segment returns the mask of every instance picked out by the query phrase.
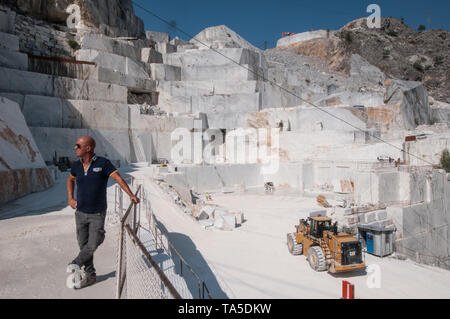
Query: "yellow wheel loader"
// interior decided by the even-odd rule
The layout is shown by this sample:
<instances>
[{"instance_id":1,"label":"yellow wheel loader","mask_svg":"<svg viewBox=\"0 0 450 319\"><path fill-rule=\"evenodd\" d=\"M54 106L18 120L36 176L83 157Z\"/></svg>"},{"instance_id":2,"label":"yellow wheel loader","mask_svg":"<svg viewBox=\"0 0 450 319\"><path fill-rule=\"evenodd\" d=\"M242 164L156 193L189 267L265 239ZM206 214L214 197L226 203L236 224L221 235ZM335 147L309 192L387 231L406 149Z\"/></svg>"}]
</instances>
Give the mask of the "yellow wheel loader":
<instances>
[{"instance_id":1,"label":"yellow wheel loader","mask_svg":"<svg viewBox=\"0 0 450 319\"><path fill-rule=\"evenodd\" d=\"M293 255L306 255L311 267L316 271L328 271L331 273L338 273L365 269L365 264L363 260L361 243L354 237L348 234L337 231L337 223L332 224L332 218L320 216L309 217L308 220L301 219L300 224L295 226L296 232L287 234L287 243L289 252Z\"/></svg>"}]
</instances>

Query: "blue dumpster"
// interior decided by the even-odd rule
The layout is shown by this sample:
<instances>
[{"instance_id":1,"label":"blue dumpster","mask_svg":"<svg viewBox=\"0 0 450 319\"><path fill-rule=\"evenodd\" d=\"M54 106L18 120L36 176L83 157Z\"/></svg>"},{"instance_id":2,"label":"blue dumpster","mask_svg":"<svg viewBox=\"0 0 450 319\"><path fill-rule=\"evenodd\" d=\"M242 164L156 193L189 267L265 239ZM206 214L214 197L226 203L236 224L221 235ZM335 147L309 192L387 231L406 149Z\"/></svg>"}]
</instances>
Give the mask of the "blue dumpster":
<instances>
[{"instance_id":1,"label":"blue dumpster","mask_svg":"<svg viewBox=\"0 0 450 319\"><path fill-rule=\"evenodd\" d=\"M374 235L370 233L366 233L366 238L367 252L373 254L374 252L374 247L373 243Z\"/></svg>"},{"instance_id":2,"label":"blue dumpster","mask_svg":"<svg viewBox=\"0 0 450 319\"><path fill-rule=\"evenodd\" d=\"M376 256L383 257L392 254L395 240L394 233L396 231L395 226L382 227L377 225L364 225L360 224L358 227L358 240L360 240L363 246L366 247L366 251L371 254Z\"/></svg>"}]
</instances>

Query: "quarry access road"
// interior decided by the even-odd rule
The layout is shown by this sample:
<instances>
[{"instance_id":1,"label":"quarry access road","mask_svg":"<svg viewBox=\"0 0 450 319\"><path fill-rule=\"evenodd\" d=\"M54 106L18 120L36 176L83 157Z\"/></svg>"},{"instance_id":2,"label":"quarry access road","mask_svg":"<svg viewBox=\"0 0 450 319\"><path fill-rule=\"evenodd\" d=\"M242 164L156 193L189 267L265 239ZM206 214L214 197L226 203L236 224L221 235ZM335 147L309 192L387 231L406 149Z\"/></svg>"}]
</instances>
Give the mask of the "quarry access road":
<instances>
[{"instance_id":1,"label":"quarry access road","mask_svg":"<svg viewBox=\"0 0 450 319\"><path fill-rule=\"evenodd\" d=\"M243 211L246 221L241 226L232 231L204 229L192 218L184 213L158 185L148 179L144 183L156 217L164 225L173 244L208 286L214 298L223 293L229 298L259 298L263 299L280 298L320 298L339 299L342 293L342 280L348 280L356 286L356 297L364 299L381 298L450 298L450 271L435 267L418 264L412 261L389 258L379 258L366 253L365 264L380 269L379 288L368 288L369 273L363 272L334 275L324 272L319 273L312 270L304 256L293 256L289 254L286 243L286 234L293 231L300 218L305 218L298 212L303 208L318 207L314 199L294 194L280 194L266 195L262 192L254 193L213 194L213 203L235 211Z\"/></svg>"}]
</instances>

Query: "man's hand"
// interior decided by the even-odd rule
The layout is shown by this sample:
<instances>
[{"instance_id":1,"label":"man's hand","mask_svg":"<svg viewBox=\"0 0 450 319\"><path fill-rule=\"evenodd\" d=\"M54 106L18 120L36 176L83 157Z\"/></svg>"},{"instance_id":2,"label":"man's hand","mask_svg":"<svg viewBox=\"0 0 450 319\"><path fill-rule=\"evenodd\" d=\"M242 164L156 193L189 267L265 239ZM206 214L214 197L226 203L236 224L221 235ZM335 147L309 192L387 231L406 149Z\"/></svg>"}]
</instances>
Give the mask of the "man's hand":
<instances>
[{"instance_id":1,"label":"man's hand","mask_svg":"<svg viewBox=\"0 0 450 319\"><path fill-rule=\"evenodd\" d=\"M112 176L111 174L111 178L116 181L125 192L130 196L130 200L135 204L136 204L140 203L140 199L134 195L133 194L128 185L118 172L115 172Z\"/></svg>"},{"instance_id":2,"label":"man's hand","mask_svg":"<svg viewBox=\"0 0 450 319\"><path fill-rule=\"evenodd\" d=\"M77 208L77 202L76 200L72 198L73 199L69 199L69 203L70 207L76 210Z\"/></svg>"},{"instance_id":3,"label":"man's hand","mask_svg":"<svg viewBox=\"0 0 450 319\"><path fill-rule=\"evenodd\" d=\"M140 199L136 196L130 196L130 200L134 203L137 204L140 202Z\"/></svg>"}]
</instances>

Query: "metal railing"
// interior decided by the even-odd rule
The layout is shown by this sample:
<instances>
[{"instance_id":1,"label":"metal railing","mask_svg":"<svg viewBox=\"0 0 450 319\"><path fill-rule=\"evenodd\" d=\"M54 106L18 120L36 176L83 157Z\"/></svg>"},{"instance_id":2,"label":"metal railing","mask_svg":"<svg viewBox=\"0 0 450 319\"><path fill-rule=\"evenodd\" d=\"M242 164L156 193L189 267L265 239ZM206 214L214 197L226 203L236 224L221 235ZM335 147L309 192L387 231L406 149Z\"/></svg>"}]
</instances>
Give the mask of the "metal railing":
<instances>
[{"instance_id":1,"label":"metal railing","mask_svg":"<svg viewBox=\"0 0 450 319\"><path fill-rule=\"evenodd\" d=\"M138 237L138 233L140 226L140 219L137 213L138 211L137 206L139 205L132 202L121 219L118 252L117 274L116 297L120 299L125 298L150 299L166 299L170 298L177 299L181 299L180 295L167 277L146 249ZM137 196L140 194L142 186L139 186L135 194Z\"/></svg>"},{"instance_id":2,"label":"metal railing","mask_svg":"<svg viewBox=\"0 0 450 319\"><path fill-rule=\"evenodd\" d=\"M206 299L204 298L212 299L212 298L206 284L200 278L192 268L185 260L182 256L170 241L167 236L160 228L158 225L158 221L151 208L147 210L150 231L155 239L155 245L157 249L161 249L169 256L170 256L174 263L177 262L176 267L180 276L186 279L187 282L193 282L197 287L198 292L197 297L199 299Z\"/></svg>"},{"instance_id":3,"label":"metal railing","mask_svg":"<svg viewBox=\"0 0 450 319\"><path fill-rule=\"evenodd\" d=\"M116 188L115 199L116 212L121 216L118 252L116 298L137 298L141 299L154 298L163 299L172 298L176 299L183 298L196 298L201 299L212 298L208 288L169 240L166 234L162 231L152 210L150 201L146 197L146 192L141 184L136 190L135 195L142 200L139 204L130 203L127 209L123 214L123 192L121 188ZM154 241L154 245L157 255L153 257L143 243L140 235L141 225L141 209L143 205L148 218L149 230ZM167 275L162 269L163 265L159 265L155 259L164 254L169 257L172 262L166 262Z\"/></svg>"},{"instance_id":4,"label":"metal railing","mask_svg":"<svg viewBox=\"0 0 450 319\"><path fill-rule=\"evenodd\" d=\"M121 185L116 184L115 187L115 201L114 210L115 214L120 214L118 215L123 216L125 212L124 204L123 191L120 186ZM128 176L130 177L126 177L122 178L131 186L132 189L134 186L134 182L135 180L133 176Z\"/></svg>"}]
</instances>

